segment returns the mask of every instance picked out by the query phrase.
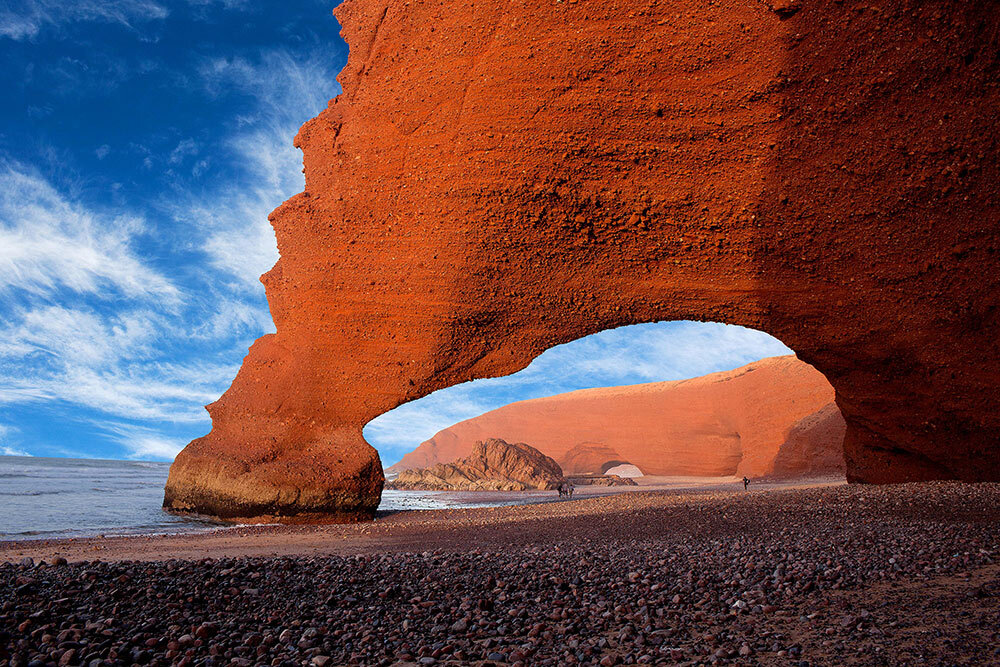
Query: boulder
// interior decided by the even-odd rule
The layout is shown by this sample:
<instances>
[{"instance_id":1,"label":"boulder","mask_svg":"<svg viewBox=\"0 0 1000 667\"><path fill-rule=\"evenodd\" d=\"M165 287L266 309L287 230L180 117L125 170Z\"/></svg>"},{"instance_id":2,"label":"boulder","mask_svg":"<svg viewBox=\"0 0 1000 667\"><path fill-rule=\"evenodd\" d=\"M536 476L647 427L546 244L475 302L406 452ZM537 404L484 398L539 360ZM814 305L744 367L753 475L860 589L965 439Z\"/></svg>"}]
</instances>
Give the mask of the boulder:
<instances>
[{"instance_id":1,"label":"boulder","mask_svg":"<svg viewBox=\"0 0 1000 667\"><path fill-rule=\"evenodd\" d=\"M492 438L475 443L469 456L453 463L439 464L429 468L402 471L395 479L387 483L387 488L403 490L451 490L474 491L485 490L520 491L532 489L548 490L557 488L564 479L562 469L553 459L524 443L509 443L503 440Z\"/></svg>"},{"instance_id":2,"label":"boulder","mask_svg":"<svg viewBox=\"0 0 1000 667\"><path fill-rule=\"evenodd\" d=\"M637 486L637 484L633 479L627 478L612 474L606 475L588 475L568 476L568 481L577 486L601 486L605 487L618 486Z\"/></svg>"}]
</instances>

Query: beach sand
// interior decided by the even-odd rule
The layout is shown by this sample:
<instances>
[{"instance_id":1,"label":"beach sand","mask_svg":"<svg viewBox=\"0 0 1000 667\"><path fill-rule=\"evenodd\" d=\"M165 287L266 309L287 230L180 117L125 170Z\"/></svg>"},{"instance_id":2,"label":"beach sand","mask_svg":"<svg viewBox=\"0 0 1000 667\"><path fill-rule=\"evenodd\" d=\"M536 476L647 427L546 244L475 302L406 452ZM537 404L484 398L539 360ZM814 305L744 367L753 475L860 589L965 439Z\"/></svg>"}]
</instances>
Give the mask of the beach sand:
<instances>
[{"instance_id":1,"label":"beach sand","mask_svg":"<svg viewBox=\"0 0 1000 667\"><path fill-rule=\"evenodd\" d=\"M230 527L201 533L79 538L0 542L0 560L18 561L27 556L41 561L57 556L70 560L164 560L174 558L192 559L254 556L341 555L438 549L461 550L488 543L501 546L521 542L524 522L549 524L544 532L555 535L565 529L567 537L577 530L570 524L594 514L605 516L628 511L632 507L687 502L686 495L693 494L692 499L745 492L739 477L653 477L636 478L639 487L576 486L573 500L560 500L556 491L532 491L519 494L532 497L533 504L495 507L407 511L381 514L374 522L307 526L253 525ZM833 477L804 480L755 482L753 492L839 486L846 482ZM494 499L508 501L519 492L458 492L454 496L489 495ZM630 497L640 492L661 492L665 497ZM628 500L597 500L628 493ZM547 502L537 503L540 495Z\"/></svg>"},{"instance_id":2,"label":"beach sand","mask_svg":"<svg viewBox=\"0 0 1000 667\"><path fill-rule=\"evenodd\" d=\"M1000 664L996 631L1000 624L1000 486L996 484L931 483L883 486L848 485L830 480L754 485L749 492L719 480L700 488L649 489L524 506L401 512L362 525L245 527L208 534L0 544L0 644L14 664L196 664L277 665L396 664L794 664ZM24 557L49 560L50 565L21 562Z\"/></svg>"}]
</instances>

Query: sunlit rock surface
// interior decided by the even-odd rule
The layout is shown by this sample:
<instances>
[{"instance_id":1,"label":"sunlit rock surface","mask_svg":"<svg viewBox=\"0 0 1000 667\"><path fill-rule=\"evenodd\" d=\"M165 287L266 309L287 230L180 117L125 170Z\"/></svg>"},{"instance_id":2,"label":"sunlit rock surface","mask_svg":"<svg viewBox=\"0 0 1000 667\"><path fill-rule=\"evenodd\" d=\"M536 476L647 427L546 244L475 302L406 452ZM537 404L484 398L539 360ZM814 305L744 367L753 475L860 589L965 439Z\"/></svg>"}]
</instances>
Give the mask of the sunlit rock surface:
<instances>
[{"instance_id":1,"label":"sunlit rock surface","mask_svg":"<svg viewBox=\"0 0 1000 667\"><path fill-rule=\"evenodd\" d=\"M214 428L178 455L166 487L165 506L225 515L323 513L362 517L376 508L383 479L378 456L360 434L367 421L400 404L461 381L513 372L553 345L620 325L665 320L711 320L753 327L778 337L830 380L844 419L847 477L854 481L886 482L940 478L1000 480L1000 342L1000 231L998 3L939 0L769 3L745 0L652 3L347 0L335 10L351 53L339 80L344 92L296 137L304 155L306 188L271 214L281 259L263 278L277 331L254 344L231 388L210 409Z\"/></svg>"},{"instance_id":2,"label":"sunlit rock surface","mask_svg":"<svg viewBox=\"0 0 1000 667\"><path fill-rule=\"evenodd\" d=\"M800 477L809 475L844 474L843 445L845 425L834 403L834 390L819 372L792 356L765 359L737 369L687 380L584 390L514 403L442 430L388 470L394 471L449 462L466 456L478 441L488 436L529 443L558 462L567 475L603 473L623 463L635 465L646 475L715 476L731 475Z\"/></svg>"},{"instance_id":3,"label":"sunlit rock surface","mask_svg":"<svg viewBox=\"0 0 1000 667\"><path fill-rule=\"evenodd\" d=\"M524 443L509 443L501 439L492 438L473 444L467 456L455 461L422 468L401 470L394 480L387 483L388 488L399 489L477 491L514 491L555 489L565 480L562 469L553 459Z\"/></svg>"}]
</instances>

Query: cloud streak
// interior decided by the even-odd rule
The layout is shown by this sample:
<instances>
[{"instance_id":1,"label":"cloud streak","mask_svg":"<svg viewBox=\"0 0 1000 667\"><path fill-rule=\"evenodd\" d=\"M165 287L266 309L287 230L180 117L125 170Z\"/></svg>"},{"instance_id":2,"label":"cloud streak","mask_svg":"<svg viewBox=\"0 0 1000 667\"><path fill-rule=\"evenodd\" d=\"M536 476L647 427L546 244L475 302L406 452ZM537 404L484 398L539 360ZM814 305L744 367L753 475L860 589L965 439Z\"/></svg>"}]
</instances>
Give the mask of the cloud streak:
<instances>
[{"instance_id":1,"label":"cloud streak","mask_svg":"<svg viewBox=\"0 0 1000 667\"><path fill-rule=\"evenodd\" d=\"M18 40L34 38L45 28L57 28L70 23L94 21L108 23L115 23L131 28L136 25L166 18L169 13L165 6L151 0L76 0L69 2L58 0L9 0L0 11L0 36Z\"/></svg>"},{"instance_id":2,"label":"cloud streak","mask_svg":"<svg viewBox=\"0 0 1000 667\"><path fill-rule=\"evenodd\" d=\"M19 323L0 332L5 342L0 344L0 404L17 404L59 401L89 408L104 414L125 418L185 423L206 422L206 415L202 406L215 400L235 374L237 367L230 363L210 363L207 358L186 364L164 363L160 345L169 346L160 336L168 321L162 315L148 311L132 311L103 319L92 312L56 306L48 306L22 314Z\"/></svg>"},{"instance_id":3,"label":"cloud streak","mask_svg":"<svg viewBox=\"0 0 1000 667\"><path fill-rule=\"evenodd\" d=\"M194 219L208 233L204 248L214 268L231 274L249 290L259 290L258 277L271 268L278 257L273 231L266 219L268 214L284 200L303 189L302 155L291 143L300 125L324 108L329 98L340 92L330 61L323 53L297 57L284 50L276 49L263 53L257 61L239 57L207 58L198 69L202 84L210 96L239 95L249 97L254 101L236 120L232 133L222 145L222 160L241 166L242 170L226 188L211 192L209 197L183 199L181 206L174 209L174 217L179 220Z\"/></svg>"},{"instance_id":4,"label":"cloud streak","mask_svg":"<svg viewBox=\"0 0 1000 667\"><path fill-rule=\"evenodd\" d=\"M185 440L165 437L155 430L139 426L125 425L114 425L107 428L112 438L125 449L127 458L135 460L172 460L187 443Z\"/></svg>"},{"instance_id":5,"label":"cloud streak","mask_svg":"<svg viewBox=\"0 0 1000 667\"><path fill-rule=\"evenodd\" d=\"M78 293L106 294L110 291L129 298L155 298L174 305L180 301L180 292L172 281L142 261L132 248L133 238L145 232L144 220L134 216L101 214L70 201L36 172L25 166L0 162L0 292L20 289L35 295L50 296L63 287Z\"/></svg>"}]
</instances>

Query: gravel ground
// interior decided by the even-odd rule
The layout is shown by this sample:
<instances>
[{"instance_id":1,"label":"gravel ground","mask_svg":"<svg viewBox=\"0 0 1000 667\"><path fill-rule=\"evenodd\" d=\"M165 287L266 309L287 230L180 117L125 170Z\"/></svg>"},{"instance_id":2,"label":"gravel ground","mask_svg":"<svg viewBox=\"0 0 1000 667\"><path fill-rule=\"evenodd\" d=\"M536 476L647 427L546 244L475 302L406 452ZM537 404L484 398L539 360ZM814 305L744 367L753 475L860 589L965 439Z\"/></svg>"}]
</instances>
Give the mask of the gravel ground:
<instances>
[{"instance_id":1,"label":"gravel ground","mask_svg":"<svg viewBox=\"0 0 1000 667\"><path fill-rule=\"evenodd\" d=\"M850 664L1000 664L1000 484L933 483L881 487L849 486L750 493L638 493L530 507L451 511L446 529L435 525L435 513L415 513L379 522L386 536L403 531L433 549L407 553L396 536L391 553L380 553L373 526L352 528L368 535L356 555L253 557L158 561L0 563L0 657L13 665L141 664L278 665L509 663L531 665L654 663L803 665Z\"/></svg>"}]
</instances>

